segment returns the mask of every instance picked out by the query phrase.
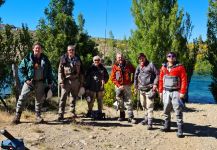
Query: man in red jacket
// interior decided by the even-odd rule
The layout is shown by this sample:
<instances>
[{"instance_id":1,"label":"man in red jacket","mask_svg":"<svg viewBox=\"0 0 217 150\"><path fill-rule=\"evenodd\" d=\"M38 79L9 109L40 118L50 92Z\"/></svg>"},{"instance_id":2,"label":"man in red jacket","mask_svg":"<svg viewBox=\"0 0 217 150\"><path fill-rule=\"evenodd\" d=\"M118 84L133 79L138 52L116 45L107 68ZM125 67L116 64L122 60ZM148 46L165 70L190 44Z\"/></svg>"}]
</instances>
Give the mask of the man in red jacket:
<instances>
[{"instance_id":1,"label":"man in red jacket","mask_svg":"<svg viewBox=\"0 0 217 150\"><path fill-rule=\"evenodd\" d=\"M161 130L165 132L171 131L170 130L170 123L171 117L170 113L172 109L173 108L176 114L178 130L177 135L180 139L180 137L184 137L183 134L183 118L182 109L184 105L182 101L185 95L187 87L187 77L185 69L183 65L179 63L176 59L176 54L170 51L167 55L167 63L163 64L160 71L159 86L159 88L160 98L163 99L164 109L164 122L165 120L164 126Z\"/></svg>"},{"instance_id":2,"label":"man in red jacket","mask_svg":"<svg viewBox=\"0 0 217 150\"><path fill-rule=\"evenodd\" d=\"M124 59L122 54L118 53L116 55L116 61L112 68L111 75L111 80L115 85L116 99L118 103L118 107L120 111L120 116L118 119L119 121L123 121L125 118L125 108L124 104L126 104L127 109L129 118L128 121L134 124L136 123L135 118L134 120L132 101L131 86L133 82L133 78L135 70L135 68L128 62Z\"/></svg>"}]
</instances>

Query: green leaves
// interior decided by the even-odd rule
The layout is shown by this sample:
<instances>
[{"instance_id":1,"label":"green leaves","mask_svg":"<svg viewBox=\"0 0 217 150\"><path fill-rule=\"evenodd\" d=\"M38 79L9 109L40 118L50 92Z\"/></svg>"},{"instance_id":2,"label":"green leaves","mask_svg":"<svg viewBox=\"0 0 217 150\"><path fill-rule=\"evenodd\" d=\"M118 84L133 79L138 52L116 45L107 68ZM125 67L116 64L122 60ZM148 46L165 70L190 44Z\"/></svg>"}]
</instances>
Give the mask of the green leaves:
<instances>
[{"instance_id":1,"label":"green leaves","mask_svg":"<svg viewBox=\"0 0 217 150\"><path fill-rule=\"evenodd\" d=\"M58 65L60 56L64 54L66 51L67 46L70 44L76 44L76 53L81 56L82 61L88 62L88 63L92 62L92 58L91 57L96 54L95 44L94 42L90 40L90 38L87 33L84 32L84 25L85 21L81 13L78 17L79 21L79 24L77 25L73 17L72 11L73 11L74 6L74 2L71 0L51 0L49 6L45 10L45 14L46 18L39 21L39 25L37 26L36 37L44 46L45 52L49 57L52 63L53 69L57 70Z\"/></svg>"},{"instance_id":2,"label":"green leaves","mask_svg":"<svg viewBox=\"0 0 217 150\"><path fill-rule=\"evenodd\" d=\"M207 35L208 53L208 60L212 66L211 75L213 80L210 86L210 89L216 101L217 101L217 91L216 93L217 87L217 56L217 48L216 50L217 44L217 1L215 0L209 0L208 16L207 29Z\"/></svg>"}]
</instances>

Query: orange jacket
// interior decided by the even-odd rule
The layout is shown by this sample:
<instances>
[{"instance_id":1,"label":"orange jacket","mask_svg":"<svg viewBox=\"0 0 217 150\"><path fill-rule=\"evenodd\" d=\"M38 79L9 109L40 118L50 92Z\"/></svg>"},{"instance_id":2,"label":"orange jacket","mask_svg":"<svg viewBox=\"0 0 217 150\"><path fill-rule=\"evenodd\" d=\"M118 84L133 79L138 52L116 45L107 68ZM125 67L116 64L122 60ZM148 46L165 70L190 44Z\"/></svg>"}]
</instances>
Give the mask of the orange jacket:
<instances>
[{"instance_id":1,"label":"orange jacket","mask_svg":"<svg viewBox=\"0 0 217 150\"><path fill-rule=\"evenodd\" d=\"M178 91L182 94L185 94L186 93L187 85L187 76L186 71L183 65L179 64L174 65L171 69L169 73L169 70L167 68L167 64L163 64L163 65L160 70L159 85L159 93L162 93L163 91L163 85L164 85L163 81L164 75L173 76L179 77L180 79L180 91Z\"/></svg>"},{"instance_id":2,"label":"orange jacket","mask_svg":"<svg viewBox=\"0 0 217 150\"><path fill-rule=\"evenodd\" d=\"M124 70L122 73L121 68L118 64L115 64L113 65L110 78L113 83L118 87L122 85L128 85L132 84L133 80L133 77L131 77L131 73L134 77L135 68L132 65L128 63L124 63L125 65L125 67L123 67L123 71Z\"/></svg>"}]
</instances>

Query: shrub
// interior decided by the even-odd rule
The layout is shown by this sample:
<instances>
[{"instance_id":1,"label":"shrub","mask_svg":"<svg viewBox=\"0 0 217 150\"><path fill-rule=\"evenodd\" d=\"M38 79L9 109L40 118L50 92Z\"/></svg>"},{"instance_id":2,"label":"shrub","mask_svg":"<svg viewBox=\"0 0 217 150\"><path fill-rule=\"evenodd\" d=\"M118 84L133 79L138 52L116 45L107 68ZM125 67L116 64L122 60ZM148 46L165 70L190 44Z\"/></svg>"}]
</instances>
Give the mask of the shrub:
<instances>
[{"instance_id":1,"label":"shrub","mask_svg":"<svg viewBox=\"0 0 217 150\"><path fill-rule=\"evenodd\" d=\"M111 107L113 104L115 100L115 87L111 80L109 78L109 80L105 85L105 93L103 101L104 105Z\"/></svg>"}]
</instances>

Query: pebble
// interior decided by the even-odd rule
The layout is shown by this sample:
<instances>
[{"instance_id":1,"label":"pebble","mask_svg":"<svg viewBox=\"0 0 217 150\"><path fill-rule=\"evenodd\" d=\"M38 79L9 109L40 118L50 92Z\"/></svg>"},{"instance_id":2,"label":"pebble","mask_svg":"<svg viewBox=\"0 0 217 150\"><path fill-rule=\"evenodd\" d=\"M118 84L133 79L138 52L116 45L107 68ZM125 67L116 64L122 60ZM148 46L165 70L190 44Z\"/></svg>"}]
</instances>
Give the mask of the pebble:
<instances>
[{"instance_id":1,"label":"pebble","mask_svg":"<svg viewBox=\"0 0 217 150\"><path fill-rule=\"evenodd\" d=\"M91 135L90 134L89 139L96 139L97 136L93 135Z\"/></svg>"},{"instance_id":2,"label":"pebble","mask_svg":"<svg viewBox=\"0 0 217 150\"><path fill-rule=\"evenodd\" d=\"M86 141L84 140L80 140L78 141L84 145L87 145Z\"/></svg>"}]
</instances>

